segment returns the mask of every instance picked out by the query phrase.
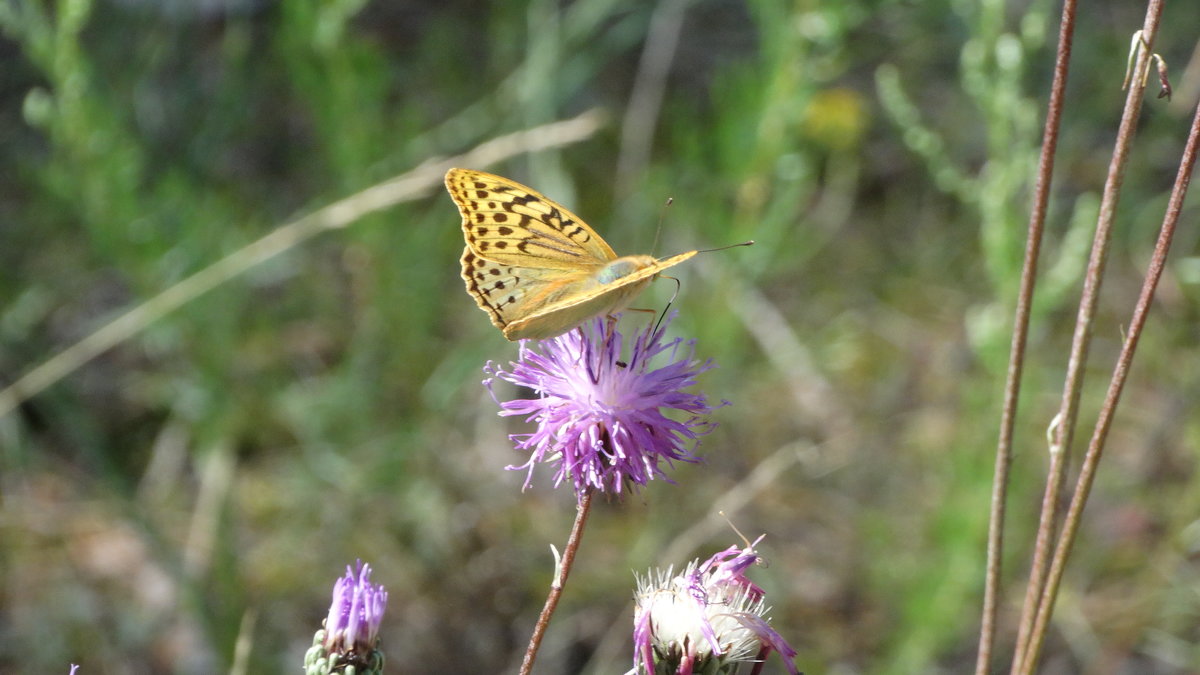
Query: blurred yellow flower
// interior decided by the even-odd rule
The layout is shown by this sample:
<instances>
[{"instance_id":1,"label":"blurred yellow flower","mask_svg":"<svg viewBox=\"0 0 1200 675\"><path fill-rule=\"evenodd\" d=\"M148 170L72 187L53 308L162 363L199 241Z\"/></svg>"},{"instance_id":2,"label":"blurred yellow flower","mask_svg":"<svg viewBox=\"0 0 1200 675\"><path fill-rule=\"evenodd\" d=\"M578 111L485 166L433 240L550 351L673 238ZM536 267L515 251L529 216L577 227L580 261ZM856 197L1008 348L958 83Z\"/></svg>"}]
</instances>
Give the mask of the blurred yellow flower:
<instances>
[{"instance_id":1,"label":"blurred yellow flower","mask_svg":"<svg viewBox=\"0 0 1200 675\"><path fill-rule=\"evenodd\" d=\"M868 121L868 117L864 100L858 92L845 88L822 90L815 95L808 107L802 123L803 133L807 138L831 151L841 151L853 148L860 143Z\"/></svg>"}]
</instances>

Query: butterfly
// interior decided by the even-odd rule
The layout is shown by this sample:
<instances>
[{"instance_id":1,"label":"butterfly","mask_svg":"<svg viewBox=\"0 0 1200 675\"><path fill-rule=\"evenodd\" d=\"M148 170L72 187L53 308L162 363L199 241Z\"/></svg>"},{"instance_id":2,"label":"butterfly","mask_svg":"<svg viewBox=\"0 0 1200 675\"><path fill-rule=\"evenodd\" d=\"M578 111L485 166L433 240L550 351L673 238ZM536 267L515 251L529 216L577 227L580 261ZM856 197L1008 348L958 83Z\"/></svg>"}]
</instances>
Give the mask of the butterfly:
<instances>
[{"instance_id":1,"label":"butterfly","mask_svg":"<svg viewBox=\"0 0 1200 675\"><path fill-rule=\"evenodd\" d=\"M698 254L693 250L660 260L648 255L618 256L600 236L571 211L530 188L503 177L474 170L456 168L448 171L444 183L460 211L466 247L461 258L462 274L468 292L509 340L543 339L563 334L592 317L611 314L625 308L659 273Z\"/></svg>"}]
</instances>

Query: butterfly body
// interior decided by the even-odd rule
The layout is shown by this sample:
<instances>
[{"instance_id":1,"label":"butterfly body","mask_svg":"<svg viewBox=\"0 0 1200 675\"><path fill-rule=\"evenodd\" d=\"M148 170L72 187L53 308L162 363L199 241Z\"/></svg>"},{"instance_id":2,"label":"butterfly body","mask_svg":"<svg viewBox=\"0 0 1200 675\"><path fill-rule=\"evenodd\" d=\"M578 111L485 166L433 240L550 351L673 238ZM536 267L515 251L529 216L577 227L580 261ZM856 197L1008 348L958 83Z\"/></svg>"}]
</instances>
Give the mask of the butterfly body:
<instances>
[{"instance_id":1,"label":"butterfly body","mask_svg":"<svg viewBox=\"0 0 1200 675\"><path fill-rule=\"evenodd\" d=\"M466 169L451 169L446 176L446 187L459 208L466 246L461 259L463 279L470 294L509 340L549 338L564 333L592 317L616 312L626 307L658 273L697 254L694 250L661 260L645 255L619 257L588 225L564 207L529 188L499 176Z\"/></svg>"}]
</instances>

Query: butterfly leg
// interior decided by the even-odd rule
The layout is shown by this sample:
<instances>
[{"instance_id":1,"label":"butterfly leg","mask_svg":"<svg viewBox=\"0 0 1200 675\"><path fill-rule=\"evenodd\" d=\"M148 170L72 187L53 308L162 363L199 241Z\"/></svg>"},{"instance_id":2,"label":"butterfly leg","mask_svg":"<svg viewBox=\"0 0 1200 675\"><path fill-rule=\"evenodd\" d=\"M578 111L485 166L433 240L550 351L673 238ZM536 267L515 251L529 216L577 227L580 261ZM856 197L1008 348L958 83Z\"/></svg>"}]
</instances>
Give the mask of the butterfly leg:
<instances>
[{"instance_id":1,"label":"butterfly leg","mask_svg":"<svg viewBox=\"0 0 1200 675\"><path fill-rule=\"evenodd\" d=\"M618 318L615 314L608 314L605 318L605 337L606 343L615 331L615 328Z\"/></svg>"},{"instance_id":2,"label":"butterfly leg","mask_svg":"<svg viewBox=\"0 0 1200 675\"><path fill-rule=\"evenodd\" d=\"M628 308L624 311L635 312L652 314L656 314L659 312L653 309L647 308Z\"/></svg>"},{"instance_id":3,"label":"butterfly leg","mask_svg":"<svg viewBox=\"0 0 1200 675\"><path fill-rule=\"evenodd\" d=\"M585 365L589 379L593 385L597 385L599 381L599 375L596 366L599 364L594 364L591 360L586 358L588 350L584 349L584 354L586 362ZM582 343L587 343L587 335L582 326L573 329L578 332ZM607 337L604 338L607 342Z\"/></svg>"},{"instance_id":4,"label":"butterfly leg","mask_svg":"<svg viewBox=\"0 0 1200 675\"><path fill-rule=\"evenodd\" d=\"M641 313L653 315L660 313L656 310L645 308L628 308L624 311ZM662 315L660 315L657 323L656 321L655 329L656 331L658 327L658 323L661 323L662 319ZM669 309L669 303L668 306Z\"/></svg>"}]
</instances>

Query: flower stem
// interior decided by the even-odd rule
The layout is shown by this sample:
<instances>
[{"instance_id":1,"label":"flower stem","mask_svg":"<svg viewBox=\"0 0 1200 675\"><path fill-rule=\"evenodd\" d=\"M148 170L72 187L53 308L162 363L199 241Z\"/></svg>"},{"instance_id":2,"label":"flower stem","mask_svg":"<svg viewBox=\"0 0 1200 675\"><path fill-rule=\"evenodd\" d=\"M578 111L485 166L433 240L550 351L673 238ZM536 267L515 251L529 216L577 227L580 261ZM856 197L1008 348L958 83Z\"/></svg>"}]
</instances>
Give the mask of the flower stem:
<instances>
[{"instance_id":1,"label":"flower stem","mask_svg":"<svg viewBox=\"0 0 1200 675\"><path fill-rule=\"evenodd\" d=\"M1126 165L1141 108L1145 85L1143 74L1150 63L1150 52L1162 7L1162 0L1149 0L1144 28L1145 48L1139 51L1133 77L1130 81L1123 113L1104 189L1099 217L1079 308L1060 411L1056 419L1050 455L1050 464L1025 601L1021 617L1011 673L1028 675L1036 665L1057 588L1057 579L1049 579L1050 552L1054 545L1061 493L1064 487L1083 383L1084 365L1087 361L1097 301L1109 248L1111 231ZM1061 534L1058 542L1060 546L1074 535ZM1088 497L1075 493L1075 499Z\"/></svg>"},{"instance_id":2,"label":"flower stem","mask_svg":"<svg viewBox=\"0 0 1200 675\"><path fill-rule=\"evenodd\" d=\"M1197 107L1168 207L1131 321L1086 453L1049 572L1027 650L1024 656L1025 673L1032 673L1037 664L1043 640L1066 562L1078 532L1082 511L1087 501L1108 434L1157 286L1162 274L1200 147L1200 106Z\"/></svg>"},{"instance_id":3,"label":"flower stem","mask_svg":"<svg viewBox=\"0 0 1200 675\"><path fill-rule=\"evenodd\" d=\"M583 529L587 521L594 492L590 488L583 491L578 502L576 517L560 563L557 567L550 591L532 634L520 671L520 675L527 675L531 673L536 656L546 630L560 598L581 541Z\"/></svg>"},{"instance_id":4,"label":"flower stem","mask_svg":"<svg viewBox=\"0 0 1200 675\"><path fill-rule=\"evenodd\" d=\"M1066 0L1063 7L1055 69L1029 222L1025 255L1016 307L995 466L988 543L984 602L975 675L985 675L989 671L995 639L1006 502L1012 453L1013 431L1018 405L1032 303L1058 137L1064 104L1065 90L1075 24L1076 0Z\"/></svg>"}]
</instances>

